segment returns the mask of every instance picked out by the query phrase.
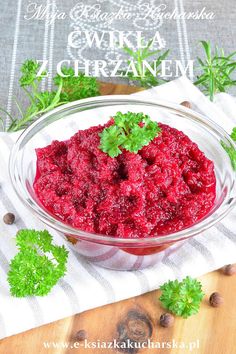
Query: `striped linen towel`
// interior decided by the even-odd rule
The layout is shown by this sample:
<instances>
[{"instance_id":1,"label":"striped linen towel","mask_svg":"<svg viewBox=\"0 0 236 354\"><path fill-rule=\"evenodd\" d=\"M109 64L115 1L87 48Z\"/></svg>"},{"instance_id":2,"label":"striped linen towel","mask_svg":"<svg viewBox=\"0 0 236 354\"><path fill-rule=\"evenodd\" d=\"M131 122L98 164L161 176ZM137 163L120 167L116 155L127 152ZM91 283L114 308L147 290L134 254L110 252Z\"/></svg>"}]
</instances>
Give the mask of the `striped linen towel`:
<instances>
[{"instance_id":1,"label":"striped linen towel","mask_svg":"<svg viewBox=\"0 0 236 354\"><path fill-rule=\"evenodd\" d=\"M47 297L33 297L21 299L10 297L8 284L6 280L9 262L16 252L14 237L18 229L27 228L44 229L45 225L31 215L19 201L13 191L8 176L7 167L9 154L12 144L19 134L17 133L12 134L0 133L0 216L9 211L13 212L17 216L16 223L12 225L6 225L0 221L0 339L8 336L96 307L138 295L157 288L168 279L181 278L187 275L195 277L221 267L226 264L236 262L236 230L235 221L236 211L232 212L225 220L206 232L189 240L179 249L174 253L168 256L157 266L140 271L121 272L104 269L94 264L89 263L80 258L72 249L69 254L68 273L53 289ZM137 96L154 99L163 99L178 103L187 100L192 102L194 108L208 116L230 130L236 124L233 120L236 109L236 102L231 96L224 94L218 95L215 104L211 103L187 78L183 77L164 85L136 94ZM50 228L56 244L61 244L65 243L64 239Z\"/></svg>"}]
</instances>

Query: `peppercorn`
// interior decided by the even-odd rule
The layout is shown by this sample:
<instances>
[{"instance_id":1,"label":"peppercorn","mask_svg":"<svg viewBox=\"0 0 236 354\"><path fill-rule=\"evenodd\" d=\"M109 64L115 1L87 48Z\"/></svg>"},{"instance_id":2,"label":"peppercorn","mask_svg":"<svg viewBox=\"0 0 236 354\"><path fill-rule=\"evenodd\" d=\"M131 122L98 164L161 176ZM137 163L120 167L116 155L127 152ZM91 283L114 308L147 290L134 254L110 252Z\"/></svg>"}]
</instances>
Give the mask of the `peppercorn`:
<instances>
[{"instance_id":1,"label":"peppercorn","mask_svg":"<svg viewBox=\"0 0 236 354\"><path fill-rule=\"evenodd\" d=\"M188 101L184 101L180 104L184 106L185 106L185 107L190 109L191 107L191 103Z\"/></svg>"},{"instance_id":2,"label":"peppercorn","mask_svg":"<svg viewBox=\"0 0 236 354\"><path fill-rule=\"evenodd\" d=\"M222 305L224 301L223 302L223 297L217 292L213 292L215 293L212 293L209 299L209 302L212 307L218 307Z\"/></svg>"},{"instance_id":3,"label":"peppercorn","mask_svg":"<svg viewBox=\"0 0 236 354\"><path fill-rule=\"evenodd\" d=\"M169 313L165 313L161 315L160 318L160 325L163 327L171 327L173 325L174 321L174 316L173 316Z\"/></svg>"},{"instance_id":4,"label":"peppercorn","mask_svg":"<svg viewBox=\"0 0 236 354\"><path fill-rule=\"evenodd\" d=\"M78 341L84 341L87 337L87 332L84 330L80 330L75 334L75 338L74 339Z\"/></svg>"},{"instance_id":5,"label":"peppercorn","mask_svg":"<svg viewBox=\"0 0 236 354\"><path fill-rule=\"evenodd\" d=\"M223 270L224 274L230 276L236 274L236 265L234 264L228 264L230 265L225 265L227 266L223 267Z\"/></svg>"},{"instance_id":6,"label":"peppercorn","mask_svg":"<svg viewBox=\"0 0 236 354\"><path fill-rule=\"evenodd\" d=\"M15 220L15 216L14 214L9 212L10 213L5 214L3 217L3 219L4 223L9 225L13 224Z\"/></svg>"}]
</instances>

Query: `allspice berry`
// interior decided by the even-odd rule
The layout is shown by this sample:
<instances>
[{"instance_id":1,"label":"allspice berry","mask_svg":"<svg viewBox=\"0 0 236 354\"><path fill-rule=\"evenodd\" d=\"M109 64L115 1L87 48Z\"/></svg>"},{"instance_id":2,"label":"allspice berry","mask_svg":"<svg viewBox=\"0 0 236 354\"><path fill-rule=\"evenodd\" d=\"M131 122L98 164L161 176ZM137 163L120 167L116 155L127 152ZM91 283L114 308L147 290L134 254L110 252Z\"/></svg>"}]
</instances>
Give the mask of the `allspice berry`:
<instances>
[{"instance_id":1,"label":"allspice berry","mask_svg":"<svg viewBox=\"0 0 236 354\"><path fill-rule=\"evenodd\" d=\"M5 214L3 217L3 219L4 223L9 225L13 224L15 220L15 216L14 214L9 212L10 213Z\"/></svg>"},{"instance_id":2,"label":"allspice berry","mask_svg":"<svg viewBox=\"0 0 236 354\"><path fill-rule=\"evenodd\" d=\"M223 267L223 270L224 274L230 276L236 274L236 265L234 264L228 264L230 265L225 265L227 266Z\"/></svg>"},{"instance_id":3,"label":"allspice berry","mask_svg":"<svg viewBox=\"0 0 236 354\"><path fill-rule=\"evenodd\" d=\"M174 316L169 313L165 313L161 315L160 318L160 325L163 327L169 327L173 326L174 322Z\"/></svg>"},{"instance_id":4,"label":"allspice berry","mask_svg":"<svg viewBox=\"0 0 236 354\"><path fill-rule=\"evenodd\" d=\"M86 338L87 340L87 332L84 330L79 330L75 335L74 340L79 341L77 342L84 341Z\"/></svg>"},{"instance_id":5,"label":"allspice berry","mask_svg":"<svg viewBox=\"0 0 236 354\"><path fill-rule=\"evenodd\" d=\"M191 103L188 101L184 101L180 104L184 106L185 106L185 107L190 109L191 107Z\"/></svg>"},{"instance_id":6,"label":"allspice berry","mask_svg":"<svg viewBox=\"0 0 236 354\"><path fill-rule=\"evenodd\" d=\"M212 293L209 299L209 302L212 307L218 307L222 305L224 301L222 296L217 292L213 292L215 293Z\"/></svg>"}]
</instances>

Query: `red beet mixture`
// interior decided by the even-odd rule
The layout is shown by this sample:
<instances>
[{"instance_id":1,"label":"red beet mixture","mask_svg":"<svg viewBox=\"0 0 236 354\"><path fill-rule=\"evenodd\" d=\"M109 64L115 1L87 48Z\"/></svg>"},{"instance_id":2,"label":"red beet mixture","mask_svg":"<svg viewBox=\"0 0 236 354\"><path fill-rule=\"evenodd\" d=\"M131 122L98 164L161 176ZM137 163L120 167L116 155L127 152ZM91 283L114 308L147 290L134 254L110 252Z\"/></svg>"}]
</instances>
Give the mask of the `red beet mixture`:
<instances>
[{"instance_id":1,"label":"red beet mixture","mask_svg":"<svg viewBox=\"0 0 236 354\"><path fill-rule=\"evenodd\" d=\"M163 124L158 124L163 131L148 146L144 147L136 154L124 150L122 154L115 158L110 157L99 149L100 139L99 134L105 126L96 126L83 131L79 131L66 142L53 141L51 145L36 150L37 156L37 172L34 184L35 191L39 199L47 210L60 219L69 224L82 230L124 238L143 238L175 232L194 224L206 215L212 207L215 199L216 191L216 182L213 162L207 159L203 152L182 132Z\"/></svg>"}]
</instances>

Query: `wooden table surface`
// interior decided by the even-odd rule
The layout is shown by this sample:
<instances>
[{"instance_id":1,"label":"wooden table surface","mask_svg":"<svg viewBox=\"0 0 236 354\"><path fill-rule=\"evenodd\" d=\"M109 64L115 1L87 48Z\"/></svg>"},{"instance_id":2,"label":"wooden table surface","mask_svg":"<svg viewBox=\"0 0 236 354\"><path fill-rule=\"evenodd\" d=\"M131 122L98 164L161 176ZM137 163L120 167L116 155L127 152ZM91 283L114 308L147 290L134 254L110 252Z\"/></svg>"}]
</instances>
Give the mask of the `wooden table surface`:
<instances>
[{"instance_id":1,"label":"wooden table surface","mask_svg":"<svg viewBox=\"0 0 236 354\"><path fill-rule=\"evenodd\" d=\"M219 269L200 278L206 295L204 299L199 313L187 319L176 318L173 326L169 328L162 328L159 324L159 317L164 312L158 301L159 291L154 291L140 296L85 312L17 335L6 338L0 341L0 354L60 354L81 353L108 354L123 353L116 349L98 348L99 341L107 343L121 338L126 330L131 340L145 340L149 338L157 346L165 346L161 349L140 349L136 351L132 348L125 352L132 354L161 353L169 353L180 354L184 353L219 354L236 354L236 276L226 276ZM102 94L127 94L137 91L137 88L119 85L102 84ZM224 299L224 304L218 308L209 307L208 298L213 291L219 291ZM76 336L78 330L85 330L87 334L87 340L78 342ZM96 344L97 348L88 348L92 345L92 341ZM168 348L171 344L173 348Z\"/></svg>"}]
</instances>

